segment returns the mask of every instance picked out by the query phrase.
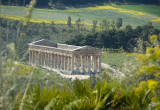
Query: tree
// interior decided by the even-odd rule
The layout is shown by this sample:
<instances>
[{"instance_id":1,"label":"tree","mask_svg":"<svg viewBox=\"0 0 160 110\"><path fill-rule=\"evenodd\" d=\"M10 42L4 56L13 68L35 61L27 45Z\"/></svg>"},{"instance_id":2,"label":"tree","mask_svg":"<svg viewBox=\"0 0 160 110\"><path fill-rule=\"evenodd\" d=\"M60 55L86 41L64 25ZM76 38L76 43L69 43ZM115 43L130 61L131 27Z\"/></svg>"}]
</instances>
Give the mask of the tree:
<instances>
[{"instance_id":1,"label":"tree","mask_svg":"<svg viewBox=\"0 0 160 110\"><path fill-rule=\"evenodd\" d=\"M93 22L92 32L95 32L96 31L97 23L99 21L95 20Z\"/></svg>"},{"instance_id":2,"label":"tree","mask_svg":"<svg viewBox=\"0 0 160 110\"><path fill-rule=\"evenodd\" d=\"M68 27L71 27L71 18L72 17L68 16L68 20L67 23Z\"/></svg>"},{"instance_id":3,"label":"tree","mask_svg":"<svg viewBox=\"0 0 160 110\"><path fill-rule=\"evenodd\" d=\"M145 54L139 54L137 58L137 59L139 63L139 67L137 71L137 74L141 76L142 80L148 80L153 78L160 79L160 65L159 67L160 61L160 57L159 59L160 52L160 48L159 43L158 41L160 36L155 35L151 35L153 36L150 36L150 41L152 45L149 47L147 47L146 52Z\"/></svg>"},{"instance_id":4,"label":"tree","mask_svg":"<svg viewBox=\"0 0 160 110\"><path fill-rule=\"evenodd\" d=\"M103 19L101 23L101 28L104 29L109 29L110 25L110 21L109 23L108 19Z\"/></svg>"},{"instance_id":5,"label":"tree","mask_svg":"<svg viewBox=\"0 0 160 110\"><path fill-rule=\"evenodd\" d=\"M113 20L112 19L111 24L112 29L115 29L115 20Z\"/></svg>"},{"instance_id":6,"label":"tree","mask_svg":"<svg viewBox=\"0 0 160 110\"><path fill-rule=\"evenodd\" d=\"M55 32L56 28L55 29L55 25L53 21L51 24L51 32Z\"/></svg>"},{"instance_id":7,"label":"tree","mask_svg":"<svg viewBox=\"0 0 160 110\"><path fill-rule=\"evenodd\" d=\"M122 18L118 18L116 22L116 27L119 28L122 26Z\"/></svg>"},{"instance_id":8,"label":"tree","mask_svg":"<svg viewBox=\"0 0 160 110\"><path fill-rule=\"evenodd\" d=\"M76 23L78 31L79 31L81 23L81 19L79 17L77 21L76 19Z\"/></svg>"}]
</instances>

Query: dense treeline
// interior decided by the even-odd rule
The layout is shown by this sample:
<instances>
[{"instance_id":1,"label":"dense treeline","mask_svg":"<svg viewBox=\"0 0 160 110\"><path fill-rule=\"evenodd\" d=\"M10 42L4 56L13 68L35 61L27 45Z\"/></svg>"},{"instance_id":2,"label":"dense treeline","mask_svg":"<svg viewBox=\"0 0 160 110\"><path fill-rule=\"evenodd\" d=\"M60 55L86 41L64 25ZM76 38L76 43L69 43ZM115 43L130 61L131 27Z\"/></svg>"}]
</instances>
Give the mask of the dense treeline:
<instances>
[{"instance_id":1,"label":"dense treeline","mask_svg":"<svg viewBox=\"0 0 160 110\"><path fill-rule=\"evenodd\" d=\"M160 0L37 0L37 5L35 6L40 7L44 7L53 6L58 7L60 5L82 5L91 3L94 4L106 2L122 3L125 2L137 3L150 4L156 4L156 5L160 4ZM28 4L30 4L28 3L32 0L2 0L2 4L11 5L17 5L24 6Z\"/></svg>"},{"instance_id":2,"label":"dense treeline","mask_svg":"<svg viewBox=\"0 0 160 110\"><path fill-rule=\"evenodd\" d=\"M148 37L151 35L156 34L156 35L160 33L160 30L156 29L149 23L143 26L139 26L134 29L129 25L127 26L123 29L108 29L101 31L92 33L85 35L79 34L73 39L66 42L66 43L76 45L87 45L95 47L104 48L111 48L118 49L123 47L124 50L129 51L134 51L134 47L136 47L138 45L142 45L144 50L145 50L146 46L150 44L149 40L148 42Z\"/></svg>"}]
</instances>

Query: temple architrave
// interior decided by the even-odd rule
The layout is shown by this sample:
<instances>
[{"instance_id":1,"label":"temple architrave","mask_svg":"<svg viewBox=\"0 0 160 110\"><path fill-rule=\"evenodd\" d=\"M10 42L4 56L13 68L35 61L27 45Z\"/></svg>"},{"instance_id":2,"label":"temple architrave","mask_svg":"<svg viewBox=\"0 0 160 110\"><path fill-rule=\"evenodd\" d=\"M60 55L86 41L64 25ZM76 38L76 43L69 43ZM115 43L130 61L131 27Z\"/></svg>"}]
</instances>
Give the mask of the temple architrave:
<instances>
[{"instance_id":1,"label":"temple architrave","mask_svg":"<svg viewBox=\"0 0 160 110\"><path fill-rule=\"evenodd\" d=\"M85 74L96 73L100 73L101 71L101 49L96 48L88 46L77 46L62 44L50 42L50 41L42 39L43 40L36 41L29 44L29 61L31 65L36 66L40 66L52 69L58 69L64 72L71 74L73 73L78 74Z\"/></svg>"}]
</instances>

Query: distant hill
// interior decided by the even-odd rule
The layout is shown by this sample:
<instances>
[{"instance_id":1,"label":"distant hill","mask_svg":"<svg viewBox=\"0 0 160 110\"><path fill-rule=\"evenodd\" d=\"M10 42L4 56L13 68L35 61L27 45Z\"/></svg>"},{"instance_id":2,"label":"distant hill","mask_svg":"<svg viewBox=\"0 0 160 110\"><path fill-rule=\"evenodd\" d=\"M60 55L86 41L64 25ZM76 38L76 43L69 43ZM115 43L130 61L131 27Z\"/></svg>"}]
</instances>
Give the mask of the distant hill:
<instances>
[{"instance_id":1,"label":"distant hill","mask_svg":"<svg viewBox=\"0 0 160 110\"><path fill-rule=\"evenodd\" d=\"M79 5L92 4L105 3L103 2L110 3L135 3L149 4L153 4L160 5L160 0L37 0L37 4L36 7L47 7L52 6L67 5ZM28 3L32 0L1 0L2 4L5 5L17 5L24 6L28 4L30 4Z\"/></svg>"},{"instance_id":2,"label":"distant hill","mask_svg":"<svg viewBox=\"0 0 160 110\"><path fill-rule=\"evenodd\" d=\"M71 7L63 10L51 9L49 9L35 8L32 14L32 18L31 22L41 23L45 22L46 23L50 23L54 21L55 24L67 24L67 20L69 15L71 18L72 24L75 24L76 20L77 20L80 18L84 24L84 25L91 26L92 26L94 20L98 20L98 24L100 24L101 23L103 19L107 19L111 22L112 20L116 20L118 18L122 18L123 22L123 27L124 27L129 24L134 28L140 25L145 25L148 21L152 22L153 26L156 28L160 29L160 13L159 15L160 6L152 5L114 5L110 6L106 5L101 5L103 6L91 6L80 8L75 8ZM0 17L12 19L17 20L21 20L21 17L25 16L25 9L24 7L14 6L1 6L1 12Z\"/></svg>"}]
</instances>

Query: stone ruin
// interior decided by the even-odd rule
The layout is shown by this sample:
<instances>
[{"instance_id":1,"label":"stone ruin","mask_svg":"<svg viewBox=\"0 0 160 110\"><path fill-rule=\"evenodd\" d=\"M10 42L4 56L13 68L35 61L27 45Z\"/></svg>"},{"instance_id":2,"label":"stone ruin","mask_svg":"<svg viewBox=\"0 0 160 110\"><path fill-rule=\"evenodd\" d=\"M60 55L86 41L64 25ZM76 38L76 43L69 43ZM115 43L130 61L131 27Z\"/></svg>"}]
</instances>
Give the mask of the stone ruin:
<instances>
[{"instance_id":1,"label":"stone ruin","mask_svg":"<svg viewBox=\"0 0 160 110\"><path fill-rule=\"evenodd\" d=\"M41 66L47 68L54 69L58 69L64 72L71 74L83 74L100 73L101 71L101 49L96 48L89 46L76 46L64 44L54 43L47 40L41 39L43 40L36 41L29 44L29 61L31 65L36 66Z\"/></svg>"}]
</instances>

